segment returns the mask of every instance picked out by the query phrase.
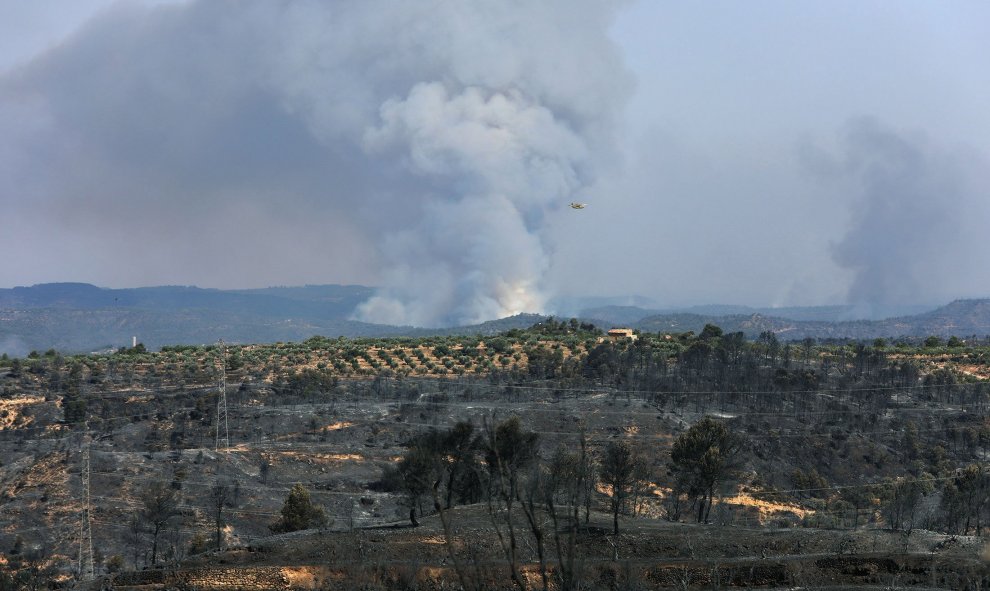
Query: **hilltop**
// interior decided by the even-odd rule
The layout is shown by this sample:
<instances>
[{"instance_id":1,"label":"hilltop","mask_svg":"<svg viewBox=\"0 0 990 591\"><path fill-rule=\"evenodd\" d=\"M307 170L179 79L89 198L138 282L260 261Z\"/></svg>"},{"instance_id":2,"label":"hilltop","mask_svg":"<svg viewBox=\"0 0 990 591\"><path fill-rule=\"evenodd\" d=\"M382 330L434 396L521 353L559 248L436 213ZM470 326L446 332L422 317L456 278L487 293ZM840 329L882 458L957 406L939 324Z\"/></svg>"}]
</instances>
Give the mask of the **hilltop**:
<instances>
[{"instance_id":1,"label":"hilltop","mask_svg":"<svg viewBox=\"0 0 990 591\"><path fill-rule=\"evenodd\" d=\"M353 285L320 285L242 290L223 290L181 286L109 289L82 283L56 283L0 290L0 353L16 356L52 349L69 352L89 352L129 346L134 336L152 350L169 345L215 342L219 336L236 343L267 343L305 340L315 335L357 337L452 335L491 335L514 328L524 328L548 316L524 314L468 326L433 328L372 324L351 319L357 306L375 293L373 288ZM750 340L769 330L785 341L798 341L806 338L859 340L963 336L990 334L990 299L959 300L937 309L879 320L855 320L855 309L849 306L754 308L738 306L703 306L663 311L635 306L598 306L581 309L576 318L600 326L626 326L645 332L700 332L706 324L717 324L729 332L742 331Z\"/></svg>"},{"instance_id":2,"label":"hilltop","mask_svg":"<svg viewBox=\"0 0 990 591\"><path fill-rule=\"evenodd\" d=\"M130 346L134 336L150 349L171 345L212 343L222 336L233 343L267 343L304 340L315 335L355 337L412 336L455 334L492 334L513 328L522 328L533 324L540 316L526 314L476 325L445 329L426 329L413 327L372 324L351 319L356 306L371 296L374 290L365 286L325 285L238 290L205 289L188 286L170 286L127 289L108 289L82 283L56 283L0 290L0 354L23 356L34 350L41 351L52 349L69 352L88 352Z\"/></svg>"}]
</instances>

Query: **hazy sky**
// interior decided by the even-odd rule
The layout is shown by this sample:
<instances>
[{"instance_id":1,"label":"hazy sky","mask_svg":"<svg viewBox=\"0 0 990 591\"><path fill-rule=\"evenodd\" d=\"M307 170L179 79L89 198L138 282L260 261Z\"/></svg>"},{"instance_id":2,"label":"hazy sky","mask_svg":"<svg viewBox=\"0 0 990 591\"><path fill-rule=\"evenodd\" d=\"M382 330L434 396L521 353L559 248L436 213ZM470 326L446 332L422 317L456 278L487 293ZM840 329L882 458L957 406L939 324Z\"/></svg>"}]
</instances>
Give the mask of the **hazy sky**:
<instances>
[{"instance_id":1,"label":"hazy sky","mask_svg":"<svg viewBox=\"0 0 990 591\"><path fill-rule=\"evenodd\" d=\"M980 1L687 2L580 0L431 0L400 2L385 0L0 1L0 287L76 280L109 287L172 284L227 287L337 283L380 284L382 291L359 310L360 319L428 325L474 321L521 311L544 311L556 296L640 294L664 305L731 303L766 305L942 303L957 297L990 297L990 4ZM583 211L566 207L571 200L589 203Z\"/></svg>"}]
</instances>

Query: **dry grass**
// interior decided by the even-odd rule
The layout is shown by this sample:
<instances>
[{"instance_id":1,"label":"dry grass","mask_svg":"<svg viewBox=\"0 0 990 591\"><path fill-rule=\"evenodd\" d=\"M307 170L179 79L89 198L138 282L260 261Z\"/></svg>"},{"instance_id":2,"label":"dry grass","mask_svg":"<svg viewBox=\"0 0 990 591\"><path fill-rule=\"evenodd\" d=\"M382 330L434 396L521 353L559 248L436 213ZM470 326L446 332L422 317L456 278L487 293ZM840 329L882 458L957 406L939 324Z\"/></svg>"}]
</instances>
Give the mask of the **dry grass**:
<instances>
[{"instance_id":1,"label":"dry grass","mask_svg":"<svg viewBox=\"0 0 990 591\"><path fill-rule=\"evenodd\" d=\"M291 567L282 567L281 573L292 589L311 590L321 589L325 587L327 582L340 582L344 577L342 573L333 571L329 568L317 566L295 566Z\"/></svg>"},{"instance_id":2,"label":"dry grass","mask_svg":"<svg viewBox=\"0 0 990 591\"><path fill-rule=\"evenodd\" d=\"M974 365L957 365L956 369L962 373L962 374L982 380L990 380L990 366Z\"/></svg>"},{"instance_id":3,"label":"dry grass","mask_svg":"<svg viewBox=\"0 0 990 591\"><path fill-rule=\"evenodd\" d=\"M801 518L814 514L814 511L806 509L794 504L768 501L755 498L746 493L740 493L733 497L730 497L723 500L724 504L746 507L756 509L759 514L760 522L763 523L769 519L784 514L794 514Z\"/></svg>"},{"instance_id":4,"label":"dry grass","mask_svg":"<svg viewBox=\"0 0 990 591\"><path fill-rule=\"evenodd\" d=\"M295 451L285 450L262 455L275 459L271 456L278 455L284 460L294 460L298 462L305 462L309 464L337 464L345 462L363 463L369 460L369 457L354 453L314 453L303 451Z\"/></svg>"},{"instance_id":5,"label":"dry grass","mask_svg":"<svg viewBox=\"0 0 990 591\"><path fill-rule=\"evenodd\" d=\"M43 396L28 396L12 399L0 400L0 429L4 429L29 426L33 422L33 418L24 414L25 407L39 404L43 404L45 400Z\"/></svg>"}]
</instances>

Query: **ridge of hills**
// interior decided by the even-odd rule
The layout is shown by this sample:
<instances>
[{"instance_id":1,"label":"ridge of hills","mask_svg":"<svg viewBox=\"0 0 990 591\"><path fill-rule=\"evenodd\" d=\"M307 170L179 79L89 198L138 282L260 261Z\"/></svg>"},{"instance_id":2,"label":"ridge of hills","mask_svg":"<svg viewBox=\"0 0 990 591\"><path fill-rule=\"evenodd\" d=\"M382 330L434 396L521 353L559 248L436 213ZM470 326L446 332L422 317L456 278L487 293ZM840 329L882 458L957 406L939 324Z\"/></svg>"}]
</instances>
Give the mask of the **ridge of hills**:
<instances>
[{"instance_id":1,"label":"ridge of hills","mask_svg":"<svg viewBox=\"0 0 990 591\"><path fill-rule=\"evenodd\" d=\"M635 322L649 316L659 316L681 314L691 314L709 317L744 316L760 315L798 321L813 321L840 322L854 320L875 320L926 313L934 309L934 306L907 306L861 307L849 304L814 306L758 307L738 305L714 305L710 304L661 309L655 308L646 308L634 305L607 305L583 308L580 313L590 316L624 319L628 322Z\"/></svg>"},{"instance_id":2,"label":"ridge of hills","mask_svg":"<svg viewBox=\"0 0 990 591\"><path fill-rule=\"evenodd\" d=\"M354 309L373 294L375 288L357 285L314 285L233 290L208 289L189 286L166 286L119 289L101 288L87 283L54 283L0 290L0 354L22 356L33 350L92 351L130 345L133 336L152 349L167 345L214 342L219 335L232 342L255 343L304 340L314 335L356 337L415 336L466 334L488 335L532 325L546 316L523 314L474 325L440 328L382 325L352 320ZM630 306L609 306L594 298L595 307L579 308L578 319L604 327L621 325L647 332L700 332L706 323L716 324L728 332L741 331L750 339L770 330L782 340L823 339L861 339L990 334L990 299L957 300L939 308L878 320L849 319L857 312L853 306L766 308L724 305L659 310Z\"/></svg>"}]
</instances>

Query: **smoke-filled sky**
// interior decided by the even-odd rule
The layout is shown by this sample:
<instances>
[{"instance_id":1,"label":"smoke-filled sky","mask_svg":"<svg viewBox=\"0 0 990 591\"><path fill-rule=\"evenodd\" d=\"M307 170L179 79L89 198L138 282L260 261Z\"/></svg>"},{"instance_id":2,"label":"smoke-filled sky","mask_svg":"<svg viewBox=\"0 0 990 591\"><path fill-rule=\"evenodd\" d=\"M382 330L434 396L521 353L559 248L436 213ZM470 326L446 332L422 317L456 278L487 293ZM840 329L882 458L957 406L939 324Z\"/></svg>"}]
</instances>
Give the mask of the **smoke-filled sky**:
<instances>
[{"instance_id":1,"label":"smoke-filled sky","mask_svg":"<svg viewBox=\"0 0 990 591\"><path fill-rule=\"evenodd\" d=\"M865 306L943 303L956 297L990 297L990 67L990 5L980 0L954 2L843 0L817 3L709 1L509 0L238 0L0 0L0 287L76 280L109 287L176 284L226 288L358 282L382 287L356 314L362 320L419 325L463 324L525 311L552 311L554 297L637 295L668 306L702 303L809 305L847 302Z\"/></svg>"}]
</instances>

